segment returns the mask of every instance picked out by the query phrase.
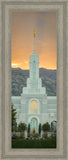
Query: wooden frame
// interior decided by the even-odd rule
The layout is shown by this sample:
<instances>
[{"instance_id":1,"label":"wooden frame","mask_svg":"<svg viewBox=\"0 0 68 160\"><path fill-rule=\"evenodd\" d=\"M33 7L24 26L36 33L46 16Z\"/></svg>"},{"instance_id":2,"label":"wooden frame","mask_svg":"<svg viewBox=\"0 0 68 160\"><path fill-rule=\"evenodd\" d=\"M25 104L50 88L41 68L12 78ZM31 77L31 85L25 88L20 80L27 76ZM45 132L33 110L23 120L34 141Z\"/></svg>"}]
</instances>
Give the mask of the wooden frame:
<instances>
[{"instance_id":1,"label":"wooden frame","mask_svg":"<svg viewBox=\"0 0 68 160\"><path fill-rule=\"evenodd\" d=\"M67 98L68 92L68 83L67 79L68 79L67 69L68 61L68 57L67 53L68 47L67 43L68 41L68 36L67 38L68 32L67 30L68 22L67 16L68 12L68 1L63 0L57 1L59 0L52 0L54 1L48 0L49 1L43 0L45 1L40 0L34 1L36 0L30 1L17 1L11 0L13 1L4 0L6 1L1 0L1 13L0 17L1 21L1 29L0 31L1 35L0 44L1 48L1 52L0 57L1 55L0 61L1 59L0 66L0 72L1 78L0 85L1 89L0 102L1 103L0 112L1 121L0 126L0 140L1 138L0 149L1 155L0 159L4 159L9 158L9 160L17 158L18 159L25 159L23 160L29 159L33 159L31 160L38 159L36 160L43 159L48 160L52 159L56 160L57 158L60 160L62 159L65 160L68 158L67 152L66 151L68 146L67 137L67 129L68 131L67 125L68 121L67 114L68 108L67 104L68 104ZM58 115L57 120L58 118L57 131L57 148L55 149L11 149L11 117L10 111L11 99L11 15L12 11L55 11L57 15L57 111Z\"/></svg>"}]
</instances>

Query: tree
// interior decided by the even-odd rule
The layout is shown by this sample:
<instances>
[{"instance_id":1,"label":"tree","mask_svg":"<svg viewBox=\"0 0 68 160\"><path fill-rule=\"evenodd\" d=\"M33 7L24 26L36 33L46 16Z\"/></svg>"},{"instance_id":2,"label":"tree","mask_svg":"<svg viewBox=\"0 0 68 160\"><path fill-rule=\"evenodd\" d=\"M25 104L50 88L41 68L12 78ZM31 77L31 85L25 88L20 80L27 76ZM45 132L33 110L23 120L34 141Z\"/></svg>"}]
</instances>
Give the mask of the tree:
<instances>
[{"instance_id":1,"label":"tree","mask_svg":"<svg viewBox=\"0 0 68 160\"><path fill-rule=\"evenodd\" d=\"M18 126L18 131L20 131L21 132L26 130L26 128L27 128L25 123L20 122Z\"/></svg>"},{"instance_id":2,"label":"tree","mask_svg":"<svg viewBox=\"0 0 68 160\"><path fill-rule=\"evenodd\" d=\"M12 132L16 130L17 126L16 117L16 113L17 115L16 109L13 108L13 103L11 106L11 118L12 122L11 120L12 128Z\"/></svg>"},{"instance_id":3,"label":"tree","mask_svg":"<svg viewBox=\"0 0 68 160\"><path fill-rule=\"evenodd\" d=\"M45 133L45 131L49 131L50 129L50 125L47 121L46 123L42 125L42 129Z\"/></svg>"},{"instance_id":4,"label":"tree","mask_svg":"<svg viewBox=\"0 0 68 160\"><path fill-rule=\"evenodd\" d=\"M28 133L30 133L30 124L28 124Z\"/></svg>"},{"instance_id":5,"label":"tree","mask_svg":"<svg viewBox=\"0 0 68 160\"><path fill-rule=\"evenodd\" d=\"M41 132L41 122L39 125L39 135Z\"/></svg>"}]
</instances>

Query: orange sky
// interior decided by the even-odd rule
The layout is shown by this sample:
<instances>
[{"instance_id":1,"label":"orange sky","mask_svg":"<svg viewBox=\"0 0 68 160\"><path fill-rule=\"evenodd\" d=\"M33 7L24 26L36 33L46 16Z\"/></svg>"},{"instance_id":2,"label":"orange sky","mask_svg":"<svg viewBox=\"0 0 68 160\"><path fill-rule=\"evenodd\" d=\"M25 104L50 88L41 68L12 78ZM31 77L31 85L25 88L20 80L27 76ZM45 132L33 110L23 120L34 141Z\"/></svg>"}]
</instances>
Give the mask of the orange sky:
<instances>
[{"instance_id":1,"label":"orange sky","mask_svg":"<svg viewBox=\"0 0 68 160\"><path fill-rule=\"evenodd\" d=\"M24 69L29 69L29 57L33 52L34 41L34 37L33 32L35 28L36 32L36 47L35 45L36 50L36 54L39 55L39 67L41 67L49 69L56 69L57 58L56 54L57 42L56 23L56 13L54 12L13 12L12 15L12 32L11 49L12 67L18 67Z\"/></svg>"}]
</instances>

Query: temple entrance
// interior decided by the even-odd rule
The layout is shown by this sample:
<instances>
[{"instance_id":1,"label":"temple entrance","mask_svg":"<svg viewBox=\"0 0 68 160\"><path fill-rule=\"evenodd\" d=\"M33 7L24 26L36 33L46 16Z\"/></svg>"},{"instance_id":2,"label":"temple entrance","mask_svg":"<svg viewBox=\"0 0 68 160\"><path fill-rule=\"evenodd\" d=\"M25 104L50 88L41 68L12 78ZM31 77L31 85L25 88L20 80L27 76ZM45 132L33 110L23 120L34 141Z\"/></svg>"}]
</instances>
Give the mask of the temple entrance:
<instances>
[{"instance_id":1,"label":"temple entrance","mask_svg":"<svg viewBox=\"0 0 68 160\"><path fill-rule=\"evenodd\" d=\"M30 133L38 133L38 120L36 118L32 118L30 122Z\"/></svg>"}]
</instances>

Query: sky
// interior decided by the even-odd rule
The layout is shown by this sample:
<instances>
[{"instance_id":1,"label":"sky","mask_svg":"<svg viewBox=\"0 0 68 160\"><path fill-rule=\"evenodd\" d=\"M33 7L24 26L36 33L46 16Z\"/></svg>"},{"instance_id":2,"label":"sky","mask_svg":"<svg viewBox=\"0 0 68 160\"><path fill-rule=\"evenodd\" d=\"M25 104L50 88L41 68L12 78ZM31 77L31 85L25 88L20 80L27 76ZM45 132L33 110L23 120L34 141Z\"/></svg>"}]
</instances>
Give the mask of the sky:
<instances>
[{"instance_id":1,"label":"sky","mask_svg":"<svg viewBox=\"0 0 68 160\"><path fill-rule=\"evenodd\" d=\"M11 35L11 59L12 67L16 68L17 67L21 68L22 69L29 69L29 58L32 53L33 53L34 43L34 28L36 31L36 43L35 41L36 54L39 55L39 67L50 69L56 69L57 67L57 39L56 16L56 12L13 12L12 14L12 18Z\"/></svg>"}]
</instances>

